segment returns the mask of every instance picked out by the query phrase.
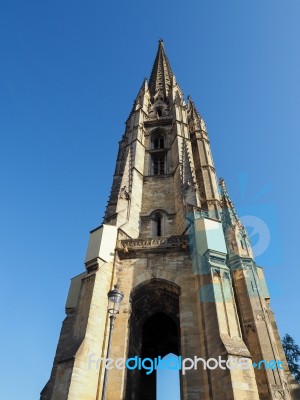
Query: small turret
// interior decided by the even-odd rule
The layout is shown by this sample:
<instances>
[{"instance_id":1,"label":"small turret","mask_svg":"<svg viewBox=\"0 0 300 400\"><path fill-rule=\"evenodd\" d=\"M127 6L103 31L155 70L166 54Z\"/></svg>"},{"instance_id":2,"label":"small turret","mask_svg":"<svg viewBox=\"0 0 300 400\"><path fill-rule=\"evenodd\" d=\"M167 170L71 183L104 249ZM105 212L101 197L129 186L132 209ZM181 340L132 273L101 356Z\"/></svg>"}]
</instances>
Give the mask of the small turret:
<instances>
[{"instance_id":1,"label":"small turret","mask_svg":"<svg viewBox=\"0 0 300 400\"><path fill-rule=\"evenodd\" d=\"M221 192L222 210L222 222L224 230L228 251L229 257L237 255L244 257L248 257L253 258L253 253L251 247L250 241L246 230L240 219L230 198L227 191L226 185L224 179L220 178L219 183Z\"/></svg>"}]
</instances>

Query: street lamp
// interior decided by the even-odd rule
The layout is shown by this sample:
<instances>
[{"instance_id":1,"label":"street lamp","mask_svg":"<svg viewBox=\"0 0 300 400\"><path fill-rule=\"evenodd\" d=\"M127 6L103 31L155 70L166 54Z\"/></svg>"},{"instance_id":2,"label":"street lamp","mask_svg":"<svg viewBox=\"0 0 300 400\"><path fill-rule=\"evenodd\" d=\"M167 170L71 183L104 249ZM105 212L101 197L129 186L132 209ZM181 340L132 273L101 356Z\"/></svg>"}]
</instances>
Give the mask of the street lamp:
<instances>
[{"instance_id":1,"label":"street lamp","mask_svg":"<svg viewBox=\"0 0 300 400\"><path fill-rule=\"evenodd\" d=\"M120 291L118 285L115 285L114 288L107 293L108 301L108 305L107 309L109 316L110 320L109 335L107 348L106 359L110 358L109 357L111 344L111 338L114 327L116 316L119 312L120 306L124 296L123 292ZM102 395L102 400L106 399L107 373L108 375L108 373L107 369L105 367L104 375Z\"/></svg>"}]
</instances>

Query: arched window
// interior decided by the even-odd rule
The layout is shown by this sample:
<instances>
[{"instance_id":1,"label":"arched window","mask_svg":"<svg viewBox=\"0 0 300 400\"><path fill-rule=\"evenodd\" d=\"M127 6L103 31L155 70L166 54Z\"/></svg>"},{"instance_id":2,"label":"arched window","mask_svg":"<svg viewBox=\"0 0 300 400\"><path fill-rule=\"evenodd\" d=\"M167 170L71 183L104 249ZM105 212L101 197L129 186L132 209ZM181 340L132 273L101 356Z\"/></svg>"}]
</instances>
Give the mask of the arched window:
<instances>
[{"instance_id":1,"label":"arched window","mask_svg":"<svg viewBox=\"0 0 300 400\"><path fill-rule=\"evenodd\" d=\"M163 136L158 136L154 139L153 146L154 144L154 149L164 148L164 140Z\"/></svg>"},{"instance_id":2,"label":"arched window","mask_svg":"<svg viewBox=\"0 0 300 400\"><path fill-rule=\"evenodd\" d=\"M155 224L156 224L155 228L156 232L155 231L156 235L154 236L162 236L162 217L160 213L156 213L154 217Z\"/></svg>"},{"instance_id":3,"label":"arched window","mask_svg":"<svg viewBox=\"0 0 300 400\"><path fill-rule=\"evenodd\" d=\"M156 110L158 118L159 117L163 116L162 115L162 108L161 107L157 107Z\"/></svg>"},{"instance_id":4,"label":"arched window","mask_svg":"<svg viewBox=\"0 0 300 400\"><path fill-rule=\"evenodd\" d=\"M165 216L164 212L160 210L157 210L153 212L151 216L152 225L151 230L151 236L153 237L157 237L164 236L165 234Z\"/></svg>"},{"instance_id":5,"label":"arched window","mask_svg":"<svg viewBox=\"0 0 300 400\"><path fill-rule=\"evenodd\" d=\"M158 130L159 131L155 131L152 135L152 142L153 146L151 146L155 149L163 149L164 147L164 135L162 131Z\"/></svg>"},{"instance_id":6,"label":"arched window","mask_svg":"<svg viewBox=\"0 0 300 400\"><path fill-rule=\"evenodd\" d=\"M163 154L161 155L154 155L152 156L153 164L153 174L156 175L163 175L165 172L165 155Z\"/></svg>"},{"instance_id":7,"label":"arched window","mask_svg":"<svg viewBox=\"0 0 300 400\"><path fill-rule=\"evenodd\" d=\"M159 128L153 131L151 135L150 148L149 150L151 159L151 163L149 167L151 175L162 175L166 174L168 169L167 166L167 162L168 156L167 158L168 149L164 146L166 146L165 132Z\"/></svg>"}]
</instances>

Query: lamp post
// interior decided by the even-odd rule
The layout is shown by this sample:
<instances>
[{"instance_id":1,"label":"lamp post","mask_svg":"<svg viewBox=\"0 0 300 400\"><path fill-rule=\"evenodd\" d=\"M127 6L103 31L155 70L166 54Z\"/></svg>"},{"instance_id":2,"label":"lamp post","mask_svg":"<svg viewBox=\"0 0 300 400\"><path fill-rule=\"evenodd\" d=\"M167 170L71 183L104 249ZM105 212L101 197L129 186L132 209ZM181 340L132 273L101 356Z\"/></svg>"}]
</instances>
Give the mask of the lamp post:
<instances>
[{"instance_id":1,"label":"lamp post","mask_svg":"<svg viewBox=\"0 0 300 400\"><path fill-rule=\"evenodd\" d=\"M106 359L110 358L109 357L111 344L112 331L113 332L116 315L119 313L120 305L124 297L124 293L120 291L118 285L115 285L114 288L107 293L108 301L108 305L107 309L109 316L110 320L109 335L107 348ZM108 372L106 368L105 367L104 374L103 386L102 395L102 400L106 400L106 394L107 378Z\"/></svg>"}]
</instances>

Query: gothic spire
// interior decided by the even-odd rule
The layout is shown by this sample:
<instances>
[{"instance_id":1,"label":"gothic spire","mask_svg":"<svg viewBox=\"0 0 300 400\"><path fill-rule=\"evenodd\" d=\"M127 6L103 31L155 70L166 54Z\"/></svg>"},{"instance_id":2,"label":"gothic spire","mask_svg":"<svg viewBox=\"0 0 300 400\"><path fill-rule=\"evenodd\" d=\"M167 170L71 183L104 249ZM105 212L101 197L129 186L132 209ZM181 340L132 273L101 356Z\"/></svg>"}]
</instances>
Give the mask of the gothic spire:
<instances>
[{"instance_id":1,"label":"gothic spire","mask_svg":"<svg viewBox=\"0 0 300 400\"><path fill-rule=\"evenodd\" d=\"M151 96L154 97L159 91L165 99L167 98L172 81L173 74L167 57L165 51L164 47L163 40L159 40L159 44L157 53L152 70L149 82L149 88Z\"/></svg>"}]
</instances>

